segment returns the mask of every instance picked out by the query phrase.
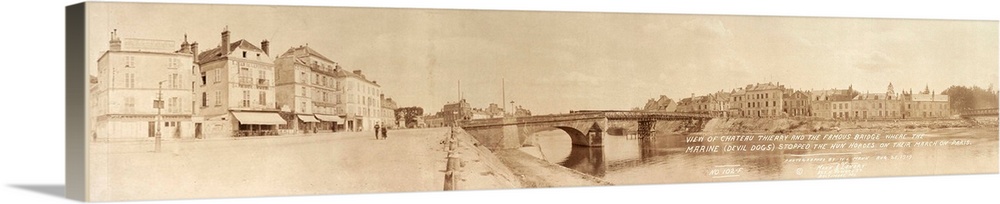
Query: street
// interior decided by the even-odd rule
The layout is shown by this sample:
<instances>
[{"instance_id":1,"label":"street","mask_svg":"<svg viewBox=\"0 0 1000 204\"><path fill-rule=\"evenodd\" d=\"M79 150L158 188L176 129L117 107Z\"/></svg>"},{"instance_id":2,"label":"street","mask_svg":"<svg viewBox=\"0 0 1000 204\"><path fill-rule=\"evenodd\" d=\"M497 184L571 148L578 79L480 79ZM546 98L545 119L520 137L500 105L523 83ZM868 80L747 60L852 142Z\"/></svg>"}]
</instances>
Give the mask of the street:
<instances>
[{"instance_id":1,"label":"street","mask_svg":"<svg viewBox=\"0 0 1000 204\"><path fill-rule=\"evenodd\" d=\"M153 142L92 142L89 178L93 188L89 194L96 200L162 199L255 196L273 196L323 194L370 193L415 191L442 191L446 155L440 142L449 134L448 128L390 130L388 140L375 140L373 131L325 133L309 135L258 137L217 140L196 140L164 141L161 152L153 153Z\"/></svg>"}]
</instances>

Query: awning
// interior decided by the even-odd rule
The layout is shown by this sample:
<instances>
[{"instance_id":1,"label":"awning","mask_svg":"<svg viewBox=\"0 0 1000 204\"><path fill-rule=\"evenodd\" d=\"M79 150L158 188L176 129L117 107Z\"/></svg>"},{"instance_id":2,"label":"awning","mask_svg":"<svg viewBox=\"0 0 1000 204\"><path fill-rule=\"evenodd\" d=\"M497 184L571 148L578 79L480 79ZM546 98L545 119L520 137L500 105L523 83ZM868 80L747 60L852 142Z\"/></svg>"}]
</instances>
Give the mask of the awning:
<instances>
[{"instance_id":1,"label":"awning","mask_svg":"<svg viewBox=\"0 0 1000 204\"><path fill-rule=\"evenodd\" d=\"M232 112L238 121L242 124L247 124L270 125L275 125L288 124L278 113L262 112Z\"/></svg>"},{"instance_id":2,"label":"awning","mask_svg":"<svg viewBox=\"0 0 1000 204\"><path fill-rule=\"evenodd\" d=\"M310 115L297 115L299 119L303 121L304 122L321 122L314 117L315 116Z\"/></svg>"},{"instance_id":3,"label":"awning","mask_svg":"<svg viewBox=\"0 0 1000 204\"><path fill-rule=\"evenodd\" d=\"M344 123L344 120L338 116L330 115L315 114L316 118L317 118L322 121L329 122Z\"/></svg>"}]
</instances>

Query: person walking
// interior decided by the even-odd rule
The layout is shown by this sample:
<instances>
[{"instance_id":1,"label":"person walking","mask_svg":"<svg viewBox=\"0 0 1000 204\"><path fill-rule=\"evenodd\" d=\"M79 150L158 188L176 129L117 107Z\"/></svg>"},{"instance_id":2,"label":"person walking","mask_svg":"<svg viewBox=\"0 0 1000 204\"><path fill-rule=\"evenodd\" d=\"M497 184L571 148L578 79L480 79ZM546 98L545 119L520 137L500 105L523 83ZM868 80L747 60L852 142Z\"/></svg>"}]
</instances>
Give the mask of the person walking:
<instances>
[{"instance_id":1,"label":"person walking","mask_svg":"<svg viewBox=\"0 0 1000 204\"><path fill-rule=\"evenodd\" d=\"M380 126L377 124L376 123L374 127L375 133L375 137L377 140L380 139L379 133L380 129Z\"/></svg>"},{"instance_id":2,"label":"person walking","mask_svg":"<svg viewBox=\"0 0 1000 204\"><path fill-rule=\"evenodd\" d=\"M387 138L387 128L384 126L382 126L381 129L382 138L385 139Z\"/></svg>"}]
</instances>

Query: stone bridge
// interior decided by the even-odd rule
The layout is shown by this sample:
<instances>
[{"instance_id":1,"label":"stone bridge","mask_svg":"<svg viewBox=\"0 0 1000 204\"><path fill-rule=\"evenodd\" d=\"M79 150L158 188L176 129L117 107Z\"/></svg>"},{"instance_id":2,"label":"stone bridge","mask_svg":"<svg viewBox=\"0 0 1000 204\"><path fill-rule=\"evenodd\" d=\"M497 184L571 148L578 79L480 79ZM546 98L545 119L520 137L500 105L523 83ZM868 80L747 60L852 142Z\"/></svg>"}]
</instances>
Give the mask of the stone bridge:
<instances>
[{"instance_id":1,"label":"stone bridge","mask_svg":"<svg viewBox=\"0 0 1000 204\"><path fill-rule=\"evenodd\" d=\"M481 119L462 121L459 125L467 132L477 139L481 144L493 150L519 148L531 142L530 136L538 132L558 129L567 133L571 138L573 145L595 147L602 146L604 136L609 127L609 121L628 121L643 122L671 120L708 120L711 116L700 114L695 114L664 112L624 111L602 110L593 110L591 111L572 111L566 114L540 115L536 116Z\"/></svg>"}]
</instances>

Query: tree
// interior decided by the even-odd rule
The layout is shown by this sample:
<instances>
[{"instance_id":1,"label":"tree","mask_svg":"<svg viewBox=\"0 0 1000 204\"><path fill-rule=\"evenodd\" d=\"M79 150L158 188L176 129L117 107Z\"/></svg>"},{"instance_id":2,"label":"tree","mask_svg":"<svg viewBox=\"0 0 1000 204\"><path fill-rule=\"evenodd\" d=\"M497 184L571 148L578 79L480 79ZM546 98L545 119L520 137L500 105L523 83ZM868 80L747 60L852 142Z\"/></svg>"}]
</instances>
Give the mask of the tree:
<instances>
[{"instance_id":1,"label":"tree","mask_svg":"<svg viewBox=\"0 0 1000 204\"><path fill-rule=\"evenodd\" d=\"M989 89L985 89L975 86L971 87L959 86L952 86L942 92L941 94L948 95L949 99L949 104L953 110L983 109L988 108L998 108L998 98L997 93Z\"/></svg>"},{"instance_id":2,"label":"tree","mask_svg":"<svg viewBox=\"0 0 1000 204\"><path fill-rule=\"evenodd\" d=\"M410 128L415 127L417 121L416 117L423 115L423 108L413 106L415 107L410 107L398 108L395 110L395 114L396 120L404 119L407 127Z\"/></svg>"}]
</instances>

